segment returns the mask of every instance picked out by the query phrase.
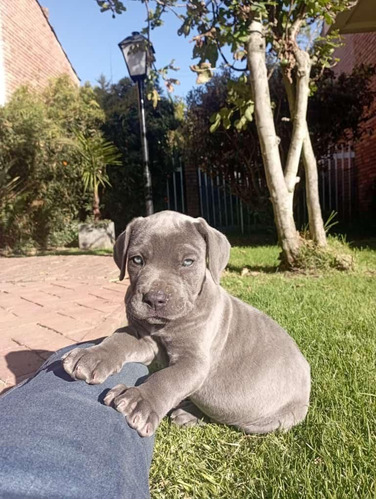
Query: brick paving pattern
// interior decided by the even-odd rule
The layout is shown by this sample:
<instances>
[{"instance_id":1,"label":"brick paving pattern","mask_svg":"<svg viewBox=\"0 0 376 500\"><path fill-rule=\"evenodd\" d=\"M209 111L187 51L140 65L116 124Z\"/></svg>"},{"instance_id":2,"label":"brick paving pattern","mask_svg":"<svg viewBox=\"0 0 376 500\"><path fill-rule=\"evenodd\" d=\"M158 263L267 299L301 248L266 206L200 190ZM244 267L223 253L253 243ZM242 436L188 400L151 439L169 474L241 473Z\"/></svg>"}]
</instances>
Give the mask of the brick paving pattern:
<instances>
[{"instance_id":1,"label":"brick paving pattern","mask_svg":"<svg viewBox=\"0 0 376 500\"><path fill-rule=\"evenodd\" d=\"M125 323L124 296L129 281L118 282L119 272L111 256L81 256L50 256L19 258L0 258L0 392L20 382L35 372L49 355L58 349L75 343L98 338L111 334L116 328Z\"/></svg>"}]
</instances>

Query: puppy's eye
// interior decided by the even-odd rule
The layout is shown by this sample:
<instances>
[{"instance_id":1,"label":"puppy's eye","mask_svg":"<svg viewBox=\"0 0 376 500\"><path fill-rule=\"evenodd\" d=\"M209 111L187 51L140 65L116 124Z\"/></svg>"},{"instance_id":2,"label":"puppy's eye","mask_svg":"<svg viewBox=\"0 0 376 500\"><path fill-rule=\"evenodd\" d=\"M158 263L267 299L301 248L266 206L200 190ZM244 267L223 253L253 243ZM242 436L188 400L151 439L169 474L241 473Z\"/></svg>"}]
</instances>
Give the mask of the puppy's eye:
<instances>
[{"instance_id":1,"label":"puppy's eye","mask_svg":"<svg viewBox=\"0 0 376 500\"><path fill-rule=\"evenodd\" d=\"M194 261L191 259L185 259L182 264L183 267L188 267L192 265Z\"/></svg>"},{"instance_id":2,"label":"puppy's eye","mask_svg":"<svg viewBox=\"0 0 376 500\"><path fill-rule=\"evenodd\" d=\"M144 262L141 256L135 256L131 258L132 262L137 265L143 265Z\"/></svg>"}]
</instances>

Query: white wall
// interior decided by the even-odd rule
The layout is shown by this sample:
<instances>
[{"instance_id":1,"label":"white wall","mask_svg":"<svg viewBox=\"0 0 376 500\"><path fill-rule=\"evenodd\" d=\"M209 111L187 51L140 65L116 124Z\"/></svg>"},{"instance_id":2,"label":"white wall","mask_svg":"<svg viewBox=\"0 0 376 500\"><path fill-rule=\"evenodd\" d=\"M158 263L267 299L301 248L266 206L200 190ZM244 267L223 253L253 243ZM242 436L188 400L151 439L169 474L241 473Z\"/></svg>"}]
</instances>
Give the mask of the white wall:
<instances>
[{"instance_id":1,"label":"white wall","mask_svg":"<svg viewBox=\"0 0 376 500\"><path fill-rule=\"evenodd\" d=\"M5 104L6 94L6 82L5 77L4 56L4 44L2 34L2 27L1 10L0 12L0 105L4 105Z\"/></svg>"}]
</instances>

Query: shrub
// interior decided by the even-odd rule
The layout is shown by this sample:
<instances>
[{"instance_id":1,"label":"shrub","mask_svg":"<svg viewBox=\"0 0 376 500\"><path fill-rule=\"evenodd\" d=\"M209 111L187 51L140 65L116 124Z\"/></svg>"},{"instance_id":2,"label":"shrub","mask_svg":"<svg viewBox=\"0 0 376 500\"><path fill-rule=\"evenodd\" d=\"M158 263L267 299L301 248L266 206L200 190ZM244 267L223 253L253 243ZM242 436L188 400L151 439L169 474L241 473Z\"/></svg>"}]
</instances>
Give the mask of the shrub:
<instances>
[{"instance_id":1,"label":"shrub","mask_svg":"<svg viewBox=\"0 0 376 500\"><path fill-rule=\"evenodd\" d=\"M85 213L88 200L83 194L83 182L80 170L80 160L71 148L62 142L63 138L72 137L75 131L93 131L98 129L103 122L104 116L89 85L80 88L71 83L68 77L64 76L50 82L49 86L41 93L27 87L18 88L8 103L0 109L0 194L3 190L7 195L0 198L0 245L18 249L31 244L40 248L45 248L56 240L54 235L62 232L76 219Z\"/></svg>"}]
</instances>

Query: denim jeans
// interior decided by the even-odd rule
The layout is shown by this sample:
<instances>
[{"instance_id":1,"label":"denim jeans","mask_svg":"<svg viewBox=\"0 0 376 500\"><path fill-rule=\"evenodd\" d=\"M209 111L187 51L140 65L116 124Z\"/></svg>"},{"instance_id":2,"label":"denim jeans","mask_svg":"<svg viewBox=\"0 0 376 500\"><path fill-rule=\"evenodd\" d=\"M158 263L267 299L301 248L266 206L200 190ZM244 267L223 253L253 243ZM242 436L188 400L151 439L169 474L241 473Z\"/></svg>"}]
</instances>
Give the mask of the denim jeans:
<instances>
[{"instance_id":1,"label":"denim jeans","mask_svg":"<svg viewBox=\"0 0 376 500\"><path fill-rule=\"evenodd\" d=\"M77 346L70 346L52 355L35 375L10 391L0 398L0 498L149 498L148 476L153 447L153 438L140 438L135 430L130 428L122 414L103 404L103 397L110 388L120 383L130 386L139 384L147 375L147 367L137 363L126 364L121 372L110 377L102 385L89 385L82 381L74 381L64 372L60 358L66 352ZM92 344L82 344L86 347Z\"/></svg>"}]
</instances>

